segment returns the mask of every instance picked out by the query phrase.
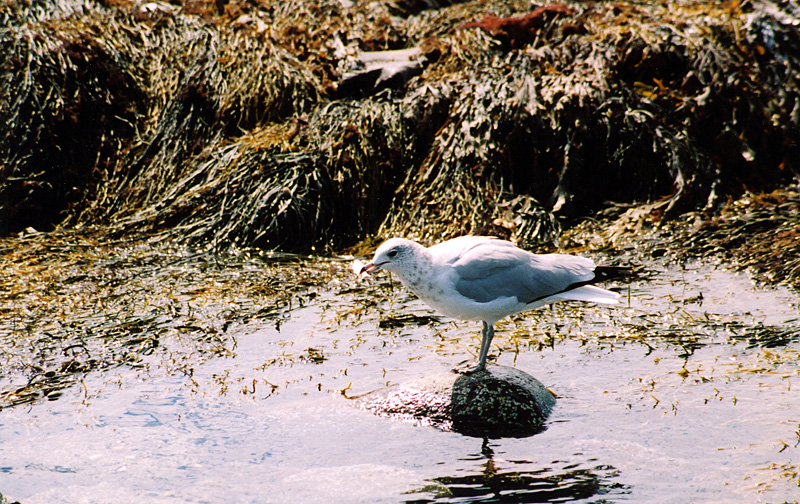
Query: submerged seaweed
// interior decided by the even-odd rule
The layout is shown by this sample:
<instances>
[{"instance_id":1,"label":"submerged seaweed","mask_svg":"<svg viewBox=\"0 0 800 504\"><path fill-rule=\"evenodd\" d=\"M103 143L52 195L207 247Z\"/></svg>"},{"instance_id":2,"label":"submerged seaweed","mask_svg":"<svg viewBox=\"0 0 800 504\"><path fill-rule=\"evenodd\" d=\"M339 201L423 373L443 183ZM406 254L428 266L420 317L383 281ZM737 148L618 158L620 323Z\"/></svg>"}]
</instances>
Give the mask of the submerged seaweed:
<instances>
[{"instance_id":1,"label":"submerged seaweed","mask_svg":"<svg viewBox=\"0 0 800 504\"><path fill-rule=\"evenodd\" d=\"M79 382L86 373L126 365L136 368L149 366L148 355L159 354L171 372L192 373L191 367L211 356L227 355L231 348L229 329L255 320L279 322L292 310L315 296L308 288L326 282L330 276L324 263L308 264L303 257L286 254L281 256L259 255L255 251L216 253L212 250L154 247L144 243L108 243L87 235L48 234L40 233L3 241L0 262L4 273L0 278L0 377L0 408L27 403L43 398L56 399L61 389Z\"/></svg>"}]
</instances>

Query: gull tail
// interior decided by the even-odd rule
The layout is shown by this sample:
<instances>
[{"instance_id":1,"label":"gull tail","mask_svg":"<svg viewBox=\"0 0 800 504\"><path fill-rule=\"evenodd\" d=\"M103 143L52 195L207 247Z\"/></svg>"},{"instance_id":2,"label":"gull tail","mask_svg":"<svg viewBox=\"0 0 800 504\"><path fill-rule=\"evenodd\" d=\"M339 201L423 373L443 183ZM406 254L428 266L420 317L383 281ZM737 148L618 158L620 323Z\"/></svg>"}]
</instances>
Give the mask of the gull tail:
<instances>
[{"instance_id":1,"label":"gull tail","mask_svg":"<svg viewBox=\"0 0 800 504\"><path fill-rule=\"evenodd\" d=\"M604 281L629 278L633 276L634 272L633 268L622 266L597 266L594 271L595 277L589 280L572 284L563 291L550 296L542 300L546 303L571 300L608 304L614 304L618 303L621 297L619 293L591 285L595 283Z\"/></svg>"},{"instance_id":2,"label":"gull tail","mask_svg":"<svg viewBox=\"0 0 800 504\"><path fill-rule=\"evenodd\" d=\"M614 304L618 303L621 296L616 292L604 289L591 285L585 285L550 296L547 300L558 301L575 300L587 302L610 304Z\"/></svg>"},{"instance_id":3,"label":"gull tail","mask_svg":"<svg viewBox=\"0 0 800 504\"><path fill-rule=\"evenodd\" d=\"M598 282L621 279L629 279L636 276L636 272L632 267L624 266L596 266L594 270L595 277L592 281L593 283Z\"/></svg>"},{"instance_id":4,"label":"gull tail","mask_svg":"<svg viewBox=\"0 0 800 504\"><path fill-rule=\"evenodd\" d=\"M588 302L610 304L614 304L618 303L621 296L619 293L592 285L593 283L622 278L628 278L633 276L634 271L631 267L617 266L596 266L593 271L594 277L590 279L573 283L568 286L563 290L554 294L533 300L528 303L533 308L547 304L562 301L574 300Z\"/></svg>"},{"instance_id":5,"label":"gull tail","mask_svg":"<svg viewBox=\"0 0 800 504\"><path fill-rule=\"evenodd\" d=\"M564 300L574 300L599 303L612 304L618 303L621 296L619 293L591 285L595 283L604 281L629 278L633 276L634 272L632 268L624 266L596 266L594 270L594 278L587 281L575 283L560 293L551 296L551 299Z\"/></svg>"}]
</instances>

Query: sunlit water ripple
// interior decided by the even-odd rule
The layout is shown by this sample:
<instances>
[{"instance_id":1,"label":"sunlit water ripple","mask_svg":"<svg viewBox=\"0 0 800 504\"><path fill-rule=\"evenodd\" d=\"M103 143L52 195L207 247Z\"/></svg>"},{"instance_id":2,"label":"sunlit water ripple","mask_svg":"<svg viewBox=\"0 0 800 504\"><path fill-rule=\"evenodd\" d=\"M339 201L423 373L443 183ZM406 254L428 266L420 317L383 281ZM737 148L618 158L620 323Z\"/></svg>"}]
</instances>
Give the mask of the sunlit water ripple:
<instances>
[{"instance_id":1,"label":"sunlit water ripple","mask_svg":"<svg viewBox=\"0 0 800 504\"><path fill-rule=\"evenodd\" d=\"M560 397L545 432L529 438L485 441L382 418L351 407L346 397L449 368L476 351L478 325L441 319L440 323L379 328L380 319L407 313L432 314L398 288L393 293L394 301L367 307L362 290L325 291L278 326L273 322L243 326L230 343L231 356L198 363L173 361L168 341L139 368L119 367L89 374L57 399L0 411L0 493L22 503L219 502L780 502L797 500L800 428L800 373L797 356L798 297L785 289L759 289L745 277L704 265L691 265L685 269L667 268L631 286L629 304L610 309L563 305L502 322L493 351L501 365L515 366L537 377ZM755 335L788 330L779 346L764 345Z\"/></svg>"}]
</instances>

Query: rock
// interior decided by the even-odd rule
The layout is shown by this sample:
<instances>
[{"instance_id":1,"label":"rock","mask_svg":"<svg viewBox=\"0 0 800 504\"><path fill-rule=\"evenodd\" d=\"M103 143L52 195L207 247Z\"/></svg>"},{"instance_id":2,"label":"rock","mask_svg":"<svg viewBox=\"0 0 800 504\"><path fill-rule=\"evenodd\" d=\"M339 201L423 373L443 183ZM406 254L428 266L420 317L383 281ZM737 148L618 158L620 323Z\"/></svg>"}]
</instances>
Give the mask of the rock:
<instances>
[{"instance_id":1,"label":"rock","mask_svg":"<svg viewBox=\"0 0 800 504\"><path fill-rule=\"evenodd\" d=\"M502 366L487 366L486 370L472 375L463 375L452 372L420 379L409 383L382 388L352 399L356 406L382 416L413 422L419 425L430 425L440 429L482 438L525 437L533 435L544 430L544 423L555 403L555 397L541 382L524 372L513 368Z\"/></svg>"},{"instance_id":2,"label":"rock","mask_svg":"<svg viewBox=\"0 0 800 504\"><path fill-rule=\"evenodd\" d=\"M364 97L373 95L385 89L401 89L409 79L422 74L422 68L426 61L419 48L410 49L372 52L364 52L359 55L360 68L344 74L337 90L339 98L350 97Z\"/></svg>"},{"instance_id":3,"label":"rock","mask_svg":"<svg viewBox=\"0 0 800 504\"><path fill-rule=\"evenodd\" d=\"M1 493L0 494L0 504L21 504L17 501L11 502Z\"/></svg>"}]
</instances>

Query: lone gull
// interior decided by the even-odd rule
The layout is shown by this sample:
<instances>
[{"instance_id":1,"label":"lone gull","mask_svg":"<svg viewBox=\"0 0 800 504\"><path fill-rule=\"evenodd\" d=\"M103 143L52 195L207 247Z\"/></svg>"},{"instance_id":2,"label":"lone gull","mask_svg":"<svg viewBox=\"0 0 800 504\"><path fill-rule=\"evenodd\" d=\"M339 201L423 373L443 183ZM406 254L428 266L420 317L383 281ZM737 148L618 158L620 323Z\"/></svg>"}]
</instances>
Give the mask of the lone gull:
<instances>
[{"instance_id":1,"label":"lone gull","mask_svg":"<svg viewBox=\"0 0 800 504\"><path fill-rule=\"evenodd\" d=\"M380 270L395 273L403 285L431 307L453 319L482 321L482 337L477 365L457 367L455 371L467 374L475 373L484 369L490 344L494 335L494 324L506 316L538 308L544 305L565 300L576 300L599 303L617 303L620 294L591 285L617 275L622 268L597 266L588 258L562 254L539 255L520 249L510 242L492 237L476 236L461 236L427 248L409 239L392 238L379 245L372 260L355 271L361 276Z\"/></svg>"}]
</instances>

